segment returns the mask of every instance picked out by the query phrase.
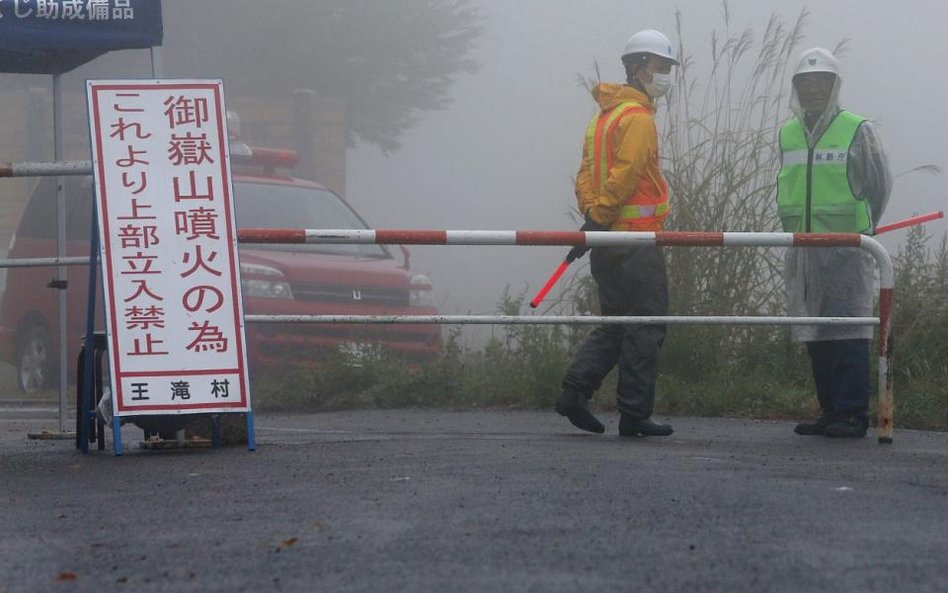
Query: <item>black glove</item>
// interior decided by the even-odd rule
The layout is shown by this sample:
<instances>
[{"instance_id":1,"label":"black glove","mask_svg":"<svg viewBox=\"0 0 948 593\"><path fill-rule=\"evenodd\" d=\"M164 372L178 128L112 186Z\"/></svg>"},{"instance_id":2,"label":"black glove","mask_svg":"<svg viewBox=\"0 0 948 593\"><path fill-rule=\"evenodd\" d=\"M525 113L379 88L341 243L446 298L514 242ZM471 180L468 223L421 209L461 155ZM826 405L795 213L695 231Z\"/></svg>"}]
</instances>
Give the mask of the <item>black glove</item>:
<instances>
[{"instance_id":1,"label":"black glove","mask_svg":"<svg viewBox=\"0 0 948 593\"><path fill-rule=\"evenodd\" d=\"M581 226L580 231L608 231L610 226L596 222L592 217L588 210L585 214L585 223Z\"/></svg>"},{"instance_id":2,"label":"black glove","mask_svg":"<svg viewBox=\"0 0 948 593\"><path fill-rule=\"evenodd\" d=\"M591 231L608 231L609 227L595 221L590 214L588 210L585 214L585 221L579 230L584 232ZM586 246L576 246L571 249L565 259L569 263L571 263L577 259L582 258L591 247Z\"/></svg>"},{"instance_id":3,"label":"black glove","mask_svg":"<svg viewBox=\"0 0 948 593\"><path fill-rule=\"evenodd\" d=\"M590 248L583 246L574 246L568 253L565 259L566 263L571 263L577 259L581 259Z\"/></svg>"}]
</instances>

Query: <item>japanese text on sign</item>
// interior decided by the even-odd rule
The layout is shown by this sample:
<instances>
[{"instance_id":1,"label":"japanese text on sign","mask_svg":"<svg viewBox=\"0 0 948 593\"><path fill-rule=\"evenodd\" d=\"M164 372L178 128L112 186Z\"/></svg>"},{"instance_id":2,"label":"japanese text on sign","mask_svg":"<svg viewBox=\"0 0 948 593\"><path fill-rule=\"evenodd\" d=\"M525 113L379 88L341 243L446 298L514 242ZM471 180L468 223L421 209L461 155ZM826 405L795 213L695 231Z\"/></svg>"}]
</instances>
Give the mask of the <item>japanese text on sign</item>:
<instances>
[{"instance_id":1,"label":"japanese text on sign","mask_svg":"<svg viewBox=\"0 0 948 593\"><path fill-rule=\"evenodd\" d=\"M108 326L117 414L248 409L249 405L231 187L221 86L219 82L193 81L89 81L88 86Z\"/></svg>"}]
</instances>

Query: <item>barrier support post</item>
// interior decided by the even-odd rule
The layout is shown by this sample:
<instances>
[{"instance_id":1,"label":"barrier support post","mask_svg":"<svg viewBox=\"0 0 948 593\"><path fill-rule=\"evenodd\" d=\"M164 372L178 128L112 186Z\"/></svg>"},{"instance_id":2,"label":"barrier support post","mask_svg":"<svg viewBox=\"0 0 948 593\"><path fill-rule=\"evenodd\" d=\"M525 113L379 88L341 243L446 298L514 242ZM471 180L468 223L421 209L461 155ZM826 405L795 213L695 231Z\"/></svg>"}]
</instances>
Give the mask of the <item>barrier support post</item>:
<instances>
[{"instance_id":1,"label":"barrier support post","mask_svg":"<svg viewBox=\"0 0 948 593\"><path fill-rule=\"evenodd\" d=\"M893 307L893 288L881 288L879 305L880 313L879 347L878 392L878 422L877 426L878 440L880 444L889 444L893 443L894 417L894 397L893 390L891 318Z\"/></svg>"}]
</instances>

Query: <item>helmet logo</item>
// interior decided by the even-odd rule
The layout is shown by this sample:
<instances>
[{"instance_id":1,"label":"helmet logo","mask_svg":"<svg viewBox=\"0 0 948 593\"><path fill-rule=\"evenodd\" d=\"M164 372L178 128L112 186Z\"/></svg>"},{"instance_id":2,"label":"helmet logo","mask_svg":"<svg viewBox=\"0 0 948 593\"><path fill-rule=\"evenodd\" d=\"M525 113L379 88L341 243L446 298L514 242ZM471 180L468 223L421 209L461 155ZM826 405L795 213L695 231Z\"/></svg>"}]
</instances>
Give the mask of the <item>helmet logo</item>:
<instances>
[{"instance_id":1,"label":"helmet logo","mask_svg":"<svg viewBox=\"0 0 948 593\"><path fill-rule=\"evenodd\" d=\"M817 63L817 58L815 57L809 57L808 60L808 64L811 66L815 66Z\"/></svg>"}]
</instances>

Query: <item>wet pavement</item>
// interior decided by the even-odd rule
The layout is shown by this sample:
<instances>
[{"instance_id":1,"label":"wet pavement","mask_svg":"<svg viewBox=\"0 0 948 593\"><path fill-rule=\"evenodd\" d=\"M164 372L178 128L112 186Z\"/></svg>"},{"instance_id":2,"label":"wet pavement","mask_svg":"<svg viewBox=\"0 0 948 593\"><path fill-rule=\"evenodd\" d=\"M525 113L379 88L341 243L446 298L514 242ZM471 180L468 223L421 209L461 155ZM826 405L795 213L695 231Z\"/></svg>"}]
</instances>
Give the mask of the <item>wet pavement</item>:
<instances>
[{"instance_id":1,"label":"wet pavement","mask_svg":"<svg viewBox=\"0 0 948 593\"><path fill-rule=\"evenodd\" d=\"M117 458L108 452L78 453L70 441L29 440L26 433L56 429L54 408L6 405L0 421L0 593L27 591L555 591L630 590L655 591L948 591L948 434L896 430L894 445L878 445L875 438L840 440L794 436L791 423L726 419L668 418L677 432L666 439L626 439L616 436L618 416L605 414L606 435L581 434L553 412L402 410L300 415L257 414L257 452L241 447L163 451L139 450L140 430L124 428L125 454Z\"/></svg>"}]
</instances>

